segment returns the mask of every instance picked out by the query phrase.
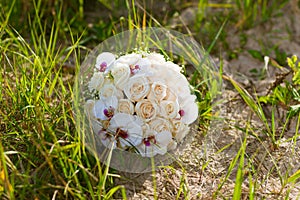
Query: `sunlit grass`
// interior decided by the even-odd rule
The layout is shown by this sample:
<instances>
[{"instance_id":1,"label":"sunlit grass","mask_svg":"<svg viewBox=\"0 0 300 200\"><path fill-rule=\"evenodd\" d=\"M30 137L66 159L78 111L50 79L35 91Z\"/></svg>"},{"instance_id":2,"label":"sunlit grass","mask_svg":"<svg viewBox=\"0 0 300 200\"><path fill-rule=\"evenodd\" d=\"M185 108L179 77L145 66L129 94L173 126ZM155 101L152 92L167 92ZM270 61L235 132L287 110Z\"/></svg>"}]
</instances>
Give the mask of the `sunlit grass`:
<instances>
[{"instance_id":1,"label":"sunlit grass","mask_svg":"<svg viewBox=\"0 0 300 200\"><path fill-rule=\"evenodd\" d=\"M74 74L78 73L81 62L89 51L88 42L95 42L104 39L121 30L167 25L154 18L149 10L143 8L143 3L132 1L126 1L125 6L128 11L128 15L108 22L100 22L90 29L84 22L84 0L71 0L66 3L58 1L49 7L42 1L34 1L27 3L28 16L23 15L21 9L22 1L9 1L0 8L0 58L1 63L0 72L0 199L112 199L117 193L120 198L126 199L126 187L115 183L115 178L123 178L114 170L109 169L109 164L103 165L89 152L85 149L80 136L82 129L80 123L76 123L72 107L77 91L73 90ZM248 120L245 127L237 127L244 132L240 142L240 148L226 167L226 172L211 195L215 199L226 198L222 191L232 175L235 177L234 186L228 198L239 199L244 196L253 199L260 197L263 186L271 178L278 178L281 185L277 196L283 195L288 200L291 190L296 187L300 177L300 170L288 169L286 173L282 173L273 154L280 146L290 120L296 121L295 133L286 141L291 141L296 148L299 137L300 118L298 105L285 104L290 107L293 118L287 117L281 128L277 126L275 113L276 103L272 104L271 118L266 117L260 99L251 94L232 78L223 75L225 80L231 83L247 105L256 115L264 126L264 130L257 130ZM225 21L230 25L234 25L240 28L250 28L269 19L278 13L287 2L279 1L268 7L268 1L233 1L227 4L212 4L208 1L195 1L195 5L200 8L194 29L185 27L195 35L202 31L214 32L209 35L210 41L205 41L210 44L208 49L210 53L218 40L225 40L222 34L228 30ZM191 199L190 186L188 179L189 172L179 160L178 163L161 169L161 174L167 178L172 174L180 173L178 188L173 190L177 193L171 198L180 199ZM273 165L266 174L262 177L263 160L257 164L257 155L249 155L247 144L251 138L264 147L265 155ZM222 17L222 25L205 22L207 26L203 26L206 17L208 8L222 8L233 12L232 16L242 16L239 20L231 22L227 15ZM199 105L203 105L202 123L212 119L208 94ZM195 170L202 174L209 171L210 162L215 162L211 157L206 160L200 161ZM156 177L158 172L152 171L153 199L159 199L159 189ZM295 90L285 90L286 94L298 98L299 88ZM295 74L294 82L299 83L299 71L295 64ZM228 144L215 153L220 155L232 144ZM195 92L201 93L203 89L195 84ZM194 84L201 81L195 72ZM99 1L110 9L110 4L105 1ZM266 145L265 141L271 141L272 148ZM261 131L266 135L267 139L260 136ZM276 96L281 97L283 93L279 91ZM74 5L70 10L67 5ZM18 22L24 22L24 27Z\"/></svg>"}]
</instances>

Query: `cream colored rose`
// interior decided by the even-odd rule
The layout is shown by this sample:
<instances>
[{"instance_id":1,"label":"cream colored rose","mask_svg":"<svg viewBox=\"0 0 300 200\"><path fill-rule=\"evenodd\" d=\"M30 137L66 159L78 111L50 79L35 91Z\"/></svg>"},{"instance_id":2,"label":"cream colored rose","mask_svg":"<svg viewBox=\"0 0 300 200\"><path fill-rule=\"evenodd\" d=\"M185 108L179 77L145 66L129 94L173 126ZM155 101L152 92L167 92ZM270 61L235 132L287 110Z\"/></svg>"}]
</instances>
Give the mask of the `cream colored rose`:
<instances>
[{"instance_id":1,"label":"cream colored rose","mask_svg":"<svg viewBox=\"0 0 300 200\"><path fill-rule=\"evenodd\" d=\"M109 83L110 84L104 84L100 91L100 98L104 98L104 99L112 96L116 96L118 99L123 98L124 95L123 94L121 90L117 89L114 85Z\"/></svg>"},{"instance_id":2,"label":"cream colored rose","mask_svg":"<svg viewBox=\"0 0 300 200\"><path fill-rule=\"evenodd\" d=\"M177 97L176 93L172 90L169 88L168 87L166 91L166 95L164 99L164 100L173 101L177 101L178 98Z\"/></svg>"},{"instance_id":3,"label":"cream colored rose","mask_svg":"<svg viewBox=\"0 0 300 200\"><path fill-rule=\"evenodd\" d=\"M122 63L120 63L116 62L114 66L113 66L111 70L111 74L113 77L114 83L116 87L122 90L123 90L124 87L126 83L127 83L130 76L130 70L129 65Z\"/></svg>"},{"instance_id":4,"label":"cream colored rose","mask_svg":"<svg viewBox=\"0 0 300 200\"><path fill-rule=\"evenodd\" d=\"M90 92L92 92L94 90L99 91L101 88L104 82L104 78L103 73L99 72L95 72L92 77L89 83L88 87Z\"/></svg>"},{"instance_id":5,"label":"cream colored rose","mask_svg":"<svg viewBox=\"0 0 300 200\"><path fill-rule=\"evenodd\" d=\"M151 130L153 130L159 133L160 132L166 131L170 132L171 130L172 125L169 120L164 119L164 118L157 117L155 118L148 123Z\"/></svg>"},{"instance_id":6,"label":"cream colored rose","mask_svg":"<svg viewBox=\"0 0 300 200\"><path fill-rule=\"evenodd\" d=\"M118 108L118 112L122 113L126 113L132 115L134 114L134 106L133 104L130 100L126 99L120 99L119 101Z\"/></svg>"},{"instance_id":7,"label":"cream colored rose","mask_svg":"<svg viewBox=\"0 0 300 200\"><path fill-rule=\"evenodd\" d=\"M170 61L167 61L165 64L165 66L171 70L172 70L177 73L180 73L181 69L182 68L178 65Z\"/></svg>"},{"instance_id":8,"label":"cream colored rose","mask_svg":"<svg viewBox=\"0 0 300 200\"><path fill-rule=\"evenodd\" d=\"M152 64L161 63L165 63L166 61L163 55L158 53L149 53L151 54L147 55L147 57Z\"/></svg>"},{"instance_id":9,"label":"cream colored rose","mask_svg":"<svg viewBox=\"0 0 300 200\"><path fill-rule=\"evenodd\" d=\"M174 138L175 138L177 142L181 142L188 133L189 133L190 129L188 125L184 123L180 120L173 120L172 123L172 134Z\"/></svg>"},{"instance_id":10,"label":"cream colored rose","mask_svg":"<svg viewBox=\"0 0 300 200\"><path fill-rule=\"evenodd\" d=\"M179 105L177 101L169 101L163 100L165 101L161 101L160 106L160 112L161 110L160 114L164 117L167 118L171 118L171 119L180 117L179 114Z\"/></svg>"},{"instance_id":11,"label":"cream colored rose","mask_svg":"<svg viewBox=\"0 0 300 200\"><path fill-rule=\"evenodd\" d=\"M136 75L130 78L129 78L128 82L124 88L124 92L128 99L135 102L135 101L139 101L145 98L149 92L150 88L150 86L148 80L144 76L140 76Z\"/></svg>"},{"instance_id":12,"label":"cream colored rose","mask_svg":"<svg viewBox=\"0 0 300 200\"><path fill-rule=\"evenodd\" d=\"M164 83L160 82L156 82L152 83L149 94L148 94L147 98L155 101L159 102L165 98L167 94L167 87Z\"/></svg>"},{"instance_id":13,"label":"cream colored rose","mask_svg":"<svg viewBox=\"0 0 300 200\"><path fill-rule=\"evenodd\" d=\"M124 55L118 58L116 61L117 62L123 63L128 65L132 65L138 62L142 57L142 55L140 54L133 53L125 55Z\"/></svg>"},{"instance_id":14,"label":"cream colored rose","mask_svg":"<svg viewBox=\"0 0 300 200\"><path fill-rule=\"evenodd\" d=\"M157 105L153 102L147 99L144 99L138 102L137 103L135 107L135 111L137 115L138 116L146 121L148 121L156 117L156 116L158 109Z\"/></svg>"}]
</instances>

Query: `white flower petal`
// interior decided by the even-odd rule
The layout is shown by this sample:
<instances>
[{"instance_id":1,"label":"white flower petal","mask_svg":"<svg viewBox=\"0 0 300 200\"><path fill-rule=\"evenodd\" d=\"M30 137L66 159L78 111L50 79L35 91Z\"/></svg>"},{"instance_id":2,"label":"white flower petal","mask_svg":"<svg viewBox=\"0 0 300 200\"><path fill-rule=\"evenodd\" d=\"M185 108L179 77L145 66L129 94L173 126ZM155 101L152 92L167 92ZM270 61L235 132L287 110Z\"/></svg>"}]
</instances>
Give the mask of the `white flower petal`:
<instances>
[{"instance_id":1,"label":"white flower petal","mask_svg":"<svg viewBox=\"0 0 300 200\"><path fill-rule=\"evenodd\" d=\"M187 123L185 124L190 124L194 122L197 119L198 115L198 107L195 101L185 101L184 105L180 108L184 111L184 115L182 117L182 122ZM190 95L193 96L195 95Z\"/></svg>"},{"instance_id":2,"label":"white flower petal","mask_svg":"<svg viewBox=\"0 0 300 200\"><path fill-rule=\"evenodd\" d=\"M165 84L160 81L158 81L151 84L151 86L150 91L147 97L149 99L159 102L165 98L167 94L167 88L166 84Z\"/></svg>"},{"instance_id":3,"label":"white flower petal","mask_svg":"<svg viewBox=\"0 0 300 200\"><path fill-rule=\"evenodd\" d=\"M104 102L106 106L106 107L110 107L117 108L118 106L118 98L115 96L111 96L107 98L104 100Z\"/></svg>"},{"instance_id":4,"label":"white flower petal","mask_svg":"<svg viewBox=\"0 0 300 200\"><path fill-rule=\"evenodd\" d=\"M171 129L171 125L170 121L164 118L158 117L155 118L148 123L149 125L150 131L154 131L158 133L161 132L166 131L170 131Z\"/></svg>"},{"instance_id":5,"label":"white flower petal","mask_svg":"<svg viewBox=\"0 0 300 200\"><path fill-rule=\"evenodd\" d=\"M133 116L125 113L116 113L111 119L110 124L112 128L118 128L127 127L128 125L129 124L133 122L134 120Z\"/></svg>"},{"instance_id":6,"label":"white flower petal","mask_svg":"<svg viewBox=\"0 0 300 200\"><path fill-rule=\"evenodd\" d=\"M155 146L154 144L153 149L153 151L157 154L163 155L167 153L167 146Z\"/></svg>"},{"instance_id":7,"label":"white flower petal","mask_svg":"<svg viewBox=\"0 0 300 200\"><path fill-rule=\"evenodd\" d=\"M163 100L165 101L161 101L160 105L161 111L161 115L166 118L172 118L170 119L177 118L179 117L178 111L179 113L179 105L177 101L169 101Z\"/></svg>"},{"instance_id":8,"label":"white flower petal","mask_svg":"<svg viewBox=\"0 0 300 200\"><path fill-rule=\"evenodd\" d=\"M151 63L148 58L141 58L135 65L139 67L139 70L137 70L136 74L140 75L143 74L145 76L152 76L153 74L150 69Z\"/></svg>"},{"instance_id":9,"label":"white flower petal","mask_svg":"<svg viewBox=\"0 0 300 200\"><path fill-rule=\"evenodd\" d=\"M112 67L111 71L111 75L112 75L114 79L114 83L116 86L118 88L122 90L123 90L126 83L127 83L130 76L130 70L129 65L121 63L117 63Z\"/></svg>"},{"instance_id":10,"label":"white flower petal","mask_svg":"<svg viewBox=\"0 0 300 200\"><path fill-rule=\"evenodd\" d=\"M158 53L151 53L146 57L151 61L149 62L156 63L165 63L166 61L163 55Z\"/></svg>"},{"instance_id":11,"label":"white flower petal","mask_svg":"<svg viewBox=\"0 0 300 200\"><path fill-rule=\"evenodd\" d=\"M156 135L155 136L157 142L159 147L167 146L172 140L172 134L168 131L165 131L161 132Z\"/></svg>"},{"instance_id":12,"label":"white flower petal","mask_svg":"<svg viewBox=\"0 0 300 200\"><path fill-rule=\"evenodd\" d=\"M103 73L99 72L95 72L92 77L89 83L88 88L91 93L94 90L99 91L101 88L104 82L104 78Z\"/></svg>"},{"instance_id":13,"label":"white flower petal","mask_svg":"<svg viewBox=\"0 0 300 200\"><path fill-rule=\"evenodd\" d=\"M127 139L129 140L126 142L130 144L128 146L134 145L135 147L141 144L142 140L142 137L139 137L132 134L130 134L130 135Z\"/></svg>"},{"instance_id":14,"label":"white flower petal","mask_svg":"<svg viewBox=\"0 0 300 200\"><path fill-rule=\"evenodd\" d=\"M99 71L100 69L100 65L105 62L107 66L106 70L105 70L106 72L113 63L114 63L115 59L115 55L109 52L104 52L100 54L99 54L96 59L96 63L95 66Z\"/></svg>"},{"instance_id":15,"label":"white flower petal","mask_svg":"<svg viewBox=\"0 0 300 200\"><path fill-rule=\"evenodd\" d=\"M119 57L116 62L124 63L130 65L132 65L138 62L140 58L141 60L142 56L141 54L132 53L130 54L129 54Z\"/></svg>"},{"instance_id":16,"label":"white flower petal","mask_svg":"<svg viewBox=\"0 0 300 200\"><path fill-rule=\"evenodd\" d=\"M113 96L112 96L105 99L101 99L96 101L94 107L94 109L95 117L101 119L101 120L105 120L109 119L108 116L105 115L104 110L107 109L112 110L112 111L116 110L118 105L118 101L117 97Z\"/></svg>"},{"instance_id":17,"label":"white flower petal","mask_svg":"<svg viewBox=\"0 0 300 200\"><path fill-rule=\"evenodd\" d=\"M124 113L132 115L134 114L134 106L132 102L128 99L120 99L118 105L118 112Z\"/></svg>"},{"instance_id":18,"label":"white flower petal","mask_svg":"<svg viewBox=\"0 0 300 200\"><path fill-rule=\"evenodd\" d=\"M115 149L116 147L116 140L113 138L108 138L106 139L102 139L101 141L104 146L110 149Z\"/></svg>"},{"instance_id":19,"label":"white flower petal","mask_svg":"<svg viewBox=\"0 0 300 200\"><path fill-rule=\"evenodd\" d=\"M139 76L135 75L130 78L129 79L127 84L125 85L124 92L128 99L129 99L132 101L139 101L146 97L150 89L150 86L148 80L143 76Z\"/></svg>"},{"instance_id":20,"label":"white flower petal","mask_svg":"<svg viewBox=\"0 0 300 200\"><path fill-rule=\"evenodd\" d=\"M115 149L116 147L116 141L114 137L107 135L107 132L105 131L99 131L98 135L101 141L104 146L110 149Z\"/></svg>"},{"instance_id":21,"label":"white flower petal","mask_svg":"<svg viewBox=\"0 0 300 200\"><path fill-rule=\"evenodd\" d=\"M148 121L156 117L157 111L158 113L158 108L157 104L152 101L151 101L147 99L143 99L143 100L137 102L136 106L135 107L135 111L137 115L138 116L143 119L143 120Z\"/></svg>"},{"instance_id":22,"label":"white flower petal","mask_svg":"<svg viewBox=\"0 0 300 200\"><path fill-rule=\"evenodd\" d=\"M105 105L103 101L101 100L97 100L95 103L94 107L94 111L95 117L100 119L102 120L106 120L107 118L104 114Z\"/></svg>"},{"instance_id":23,"label":"white flower petal","mask_svg":"<svg viewBox=\"0 0 300 200\"><path fill-rule=\"evenodd\" d=\"M143 157L152 157L156 155L157 153L157 151L154 151L153 146L145 146L143 143L141 146L140 144L137 148L139 152L139 154Z\"/></svg>"},{"instance_id":24,"label":"white flower petal","mask_svg":"<svg viewBox=\"0 0 300 200\"><path fill-rule=\"evenodd\" d=\"M110 83L106 84L105 83L101 89L99 94L101 99L105 99L112 96L115 96L119 98L123 98L124 95L123 95L122 91L116 88L115 85L114 85Z\"/></svg>"}]
</instances>

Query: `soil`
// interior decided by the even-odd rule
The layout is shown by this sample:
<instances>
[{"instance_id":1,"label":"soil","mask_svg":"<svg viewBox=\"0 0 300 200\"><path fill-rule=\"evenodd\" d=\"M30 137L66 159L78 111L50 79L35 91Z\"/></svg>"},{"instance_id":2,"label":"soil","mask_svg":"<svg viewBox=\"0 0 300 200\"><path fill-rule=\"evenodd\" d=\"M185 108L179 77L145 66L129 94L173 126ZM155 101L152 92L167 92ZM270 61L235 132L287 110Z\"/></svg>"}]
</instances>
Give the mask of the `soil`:
<instances>
[{"instance_id":1,"label":"soil","mask_svg":"<svg viewBox=\"0 0 300 200\"><path fill-rule=\"evenodd\" d=\"M235 127L245 128L250 125L258 136L249 135L247 139L246 153L247 161L251 163L255 170L248 168L250 163L245 163L244 175L247 177L250 173L255 179L256 184L255 199L282 199L289 193L289 199L300 199L300 184L290 185L284 185L280 177L287 177L300 169L300 140L289 140L296 132L296 122L291 123L281 139L277 148L273 148L271 141L263 134L264 126L261 122L243 101L228 82L224 82L224 88L222 96L225 100L222 104L222 112L223 122L217 126L222 125L222 129L217 130L211 125L206 145L202 145L204 138L196 137L188 152L170 167L166 167L158 170L153 174L122 174L120 179L115 183L124 185L129 199L154 199L155 190L158 199L184 199L183 193L188 193L188 199L213 199L221 182L226 176L230 164L237 154L245 137L245 133ZM267 76L262 79L252 72L251 69L261 70L265 68L265 64L249 54L248 50L260 50L264 47L275 47L288 55L295 55L300 56L300 20L300 8L294 4L298 1L292 1L285 8L282 16L271 19L269 23L256 26L244 32L247 42L241 45L240 35L236 34L237 29L233 28L227 35L227 41L231 49L244 48L236 59L226 60L229 56L224 52L222 56L225 60L224 73L232 77L239 82L252 93L264 94L275 80L275 73L283 73L283 71L269 65L267 71ZM228 173L228 179L218 193L218 199L231 198L234 190L236 171L235 167L230 175ZM249 192L249 179L246 178L242 186L242 198L246 199ZM284 110L278 108L277 119L277 128L284 119ZM187 8L182 14L183 20L194 15L192 8ZM270 52L269 57L276 58L274 52ZM265 107L266 114L271 113L270 108ZM156 186L152 183L155 178ZM180 193L180 188L185 190ZM182 187L183 182L186 187Z\"/></svg>"}]
</instances>

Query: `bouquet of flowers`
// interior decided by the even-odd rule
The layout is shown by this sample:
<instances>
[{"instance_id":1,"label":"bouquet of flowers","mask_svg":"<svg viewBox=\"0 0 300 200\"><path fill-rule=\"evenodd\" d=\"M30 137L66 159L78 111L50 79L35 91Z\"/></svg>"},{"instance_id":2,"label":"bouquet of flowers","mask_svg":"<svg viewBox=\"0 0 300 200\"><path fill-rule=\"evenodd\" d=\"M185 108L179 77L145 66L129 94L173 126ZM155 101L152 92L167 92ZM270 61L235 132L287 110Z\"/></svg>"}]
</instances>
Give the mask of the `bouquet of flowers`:
<instances>
[{"instance_id":1,"label":"bouquet of flowers","mask_svg":"<svg viewBox=\"0 0 300 200\"><path fill-rule=\"evenodd\" d=\"M97 56L94 72L89 83L88 88L94 98L87 101L86 104L88 115L101 124L101 128L93 131L99 136L101 143L108 148L118 148L127 151L134 152L142 156L151 157L157 154L164 155L169 150L174 150L177 146L189 132L189 125L197 119L198 115L198 108L196 102L196 96L191 94L189 83L184 75L180 72L181 67L174 63L166 60L162 54L155 53L139 52L131 53L117 57L113 54L108 52L103 52Z\"/></svg>"},{"instance_id":2,"label":"bouquet of flowers","mask_svg":"<svg viewBox=\"0 0 300 200\"><path fill-rule=\"evenodd\" d=\"M181 74L183 68L173 60L177 58L195 69L197 76L201 77L201 82L196 84L207 84L211 96L219 90L220 86L214 64L201 46L192 39L177 32L159 28L146 28L123 32L105 40L90 53L82 64L74 86L74 111L77 121L77 126L85 146L102 162L107 164L111 167L125 172L138 173L147 172L153 169L153 165L166 165L175 160L191 142L194 132L194 128L199 112L197 98L192 92L190 84L185 75Z\"/></svg>"}]
</instances>

